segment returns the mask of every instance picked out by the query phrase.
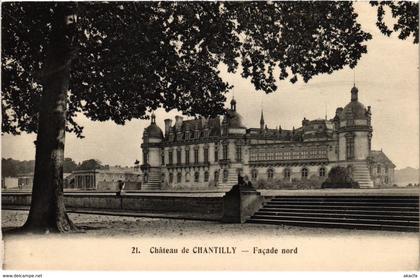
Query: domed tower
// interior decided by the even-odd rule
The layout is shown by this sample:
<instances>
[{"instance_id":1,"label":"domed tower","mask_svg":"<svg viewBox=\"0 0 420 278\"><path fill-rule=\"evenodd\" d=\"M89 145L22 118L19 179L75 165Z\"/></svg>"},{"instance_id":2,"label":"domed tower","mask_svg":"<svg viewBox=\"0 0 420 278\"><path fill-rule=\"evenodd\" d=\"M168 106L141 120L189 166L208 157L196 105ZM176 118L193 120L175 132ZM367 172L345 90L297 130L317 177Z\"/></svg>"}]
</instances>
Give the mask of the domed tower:
<instances>
[{"instance_id":1,"label":"domed tower","mask_svg":"<svg viewBox=\"0 0 420 278\"><path fill-rule=\"evenodd\" d=\"M338 160L351 171L354 180L358 181L361 187L373 187L366 160L370 153L372 132L370 106L367 110L364 105L358 101L358 90L355 85L351 90L351 101L344 108L341 112L338 118L339 125L338 128L338 133L339 149Z\"/></svg>"},{"instance_id":2,"label":"domed tower","mask_svg":"<svg viewBox=\"0 0 420 278\"><path fill-rule=\"evenodd\" d=\"M156 118L153 112L151 118L151 122L149 126L144 130L143 137L143 143L141 146L143 153L143 163L141 169L143 172L143 184L142 189L149 190L160 189L161 165L161 149L160 145L163 140L163 135L162 131L156 124Z\"/></svg>"},{"instance_id":3,"label":"domed tower","mask_svg":"<svg viewBox=\"0 0 420 278\"><path fill-rule=\"evenodd\" d=\"M227 110L222 122L222 141L221 139L222 156L219 162L220 168L221 166L222 181L219 185L229 187L238 183L238 173L243 171L243 163L245 158L243 154L247 152L245 143L242 139L246 132L246 128L243 122L242 117L237 111L236 100L232 99L230 103L231 108Z\"/></svg>"},{"instance_id":4,"label":"domed tower","mask_svg":"<svg viewBox=\"0 0 420 278\"><path fill-rule=\"evenodd\" d=\"M242 117L236 110L236 100L232 99L230 103L232 108L227 111L225 116L223 122L227 128L227 134L245 134L246 130L246 127L244 126Z\"/></svg>"}]
</instances>

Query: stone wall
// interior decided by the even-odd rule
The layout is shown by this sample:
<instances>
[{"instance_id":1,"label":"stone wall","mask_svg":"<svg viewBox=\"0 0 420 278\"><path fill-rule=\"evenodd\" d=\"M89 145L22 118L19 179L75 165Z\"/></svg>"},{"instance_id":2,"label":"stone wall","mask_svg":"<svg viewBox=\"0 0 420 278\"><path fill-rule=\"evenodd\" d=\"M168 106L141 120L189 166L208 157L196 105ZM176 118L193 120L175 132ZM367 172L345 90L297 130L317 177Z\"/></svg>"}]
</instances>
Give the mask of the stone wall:
<instances>
[{"instance_id":1,"label":"stone wall","mask_svg":"<svg viewBox=\"0 0 420 278\"><path fill-rule=\"evenodd\" d=\"M77 209L88 210L103 210L112 211L119 210L144 213L150 213L175 214L175 217L182 218L209 220L220 220L223 216L224 207L223 200L223 194L218 193L206 194L172 194L150 193L130 193L122 196L122 198L117 197L115 193L99 193L81 192L79 193L65 193L65 204L68 209L77 210ZM30 206L31 197L31 193L27 192L17 193L8 193L2 192L2 207Z\"/></svg>"}]
</instances>

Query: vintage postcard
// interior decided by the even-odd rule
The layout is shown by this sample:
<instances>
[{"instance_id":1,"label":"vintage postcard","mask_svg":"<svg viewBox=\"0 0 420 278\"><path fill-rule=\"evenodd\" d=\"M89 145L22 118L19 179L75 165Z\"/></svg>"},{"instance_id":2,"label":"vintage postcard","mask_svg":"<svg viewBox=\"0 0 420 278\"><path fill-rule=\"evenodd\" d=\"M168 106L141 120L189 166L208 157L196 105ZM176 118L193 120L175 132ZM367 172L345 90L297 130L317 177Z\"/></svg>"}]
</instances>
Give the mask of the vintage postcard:
<instances>
[{"instance_id":1,"label":"vintage postcard","mask_svg":"<svg viewBox=\"0 0 420 278\"><path fill-rule=\"evenodd\" d=\"M419 101L418 2L308 1L226 2L91 2L3 2L1 7L2 89L1 185L2 267L10 271L36 270L191 271L403 271L409 275L419 270Z\"/></svg>"}]
</instances>

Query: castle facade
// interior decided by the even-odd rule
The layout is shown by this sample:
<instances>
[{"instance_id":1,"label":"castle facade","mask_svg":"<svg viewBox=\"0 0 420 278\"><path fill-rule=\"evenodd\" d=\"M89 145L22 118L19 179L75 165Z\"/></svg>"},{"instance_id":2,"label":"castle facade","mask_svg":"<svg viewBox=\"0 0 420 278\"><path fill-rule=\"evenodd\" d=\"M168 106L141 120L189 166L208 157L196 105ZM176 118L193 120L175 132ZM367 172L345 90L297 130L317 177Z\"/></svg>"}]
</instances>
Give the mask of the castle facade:
<instances>
[{"instance_id":1,"label":"castle facade","mask_svg":"<svg viewBox=\"0 0 420 278\"><path fill-rule=\"evenodd\" d=\"M263 113L261 111L260 128L248 128L243 124L242 117L237 110L237 102L232 99L230 108L223 117L183 120L182 116L176 116L174 121L166 118L164 133L156 123L156 116L152 114L150 125L144 130L142 143L143 161L141 168L143 175L143 189L148 190L160 189L228 187L236 184L238 172L249 176L252 183L295 182L311 180L325 181L330 169L335 166L346 167L355 181L362 187L368 188L392 185L395 166L382 151L371 151L372 129L371 122L371 106L366 107L358 101L358 89L354 86L351 90L351 101L343 108L336 108L335 118L310 120L304 118L301 127L287 130L281 128L269 129L265 123Z\"/></svg>"}]
</instances>

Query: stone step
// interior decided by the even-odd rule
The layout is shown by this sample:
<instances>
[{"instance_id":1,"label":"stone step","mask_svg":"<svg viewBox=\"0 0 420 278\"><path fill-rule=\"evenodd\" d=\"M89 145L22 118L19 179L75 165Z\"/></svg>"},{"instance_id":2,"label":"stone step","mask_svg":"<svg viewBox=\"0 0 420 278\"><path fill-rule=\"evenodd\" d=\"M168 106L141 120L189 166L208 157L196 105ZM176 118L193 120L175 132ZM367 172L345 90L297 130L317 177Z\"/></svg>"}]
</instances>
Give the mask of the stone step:
<instances>
[{"instance_id":1,"label":"stone step","mask_svg":"<svg viewBox=\"0 0 420 278\"><path fill-rule=\"evenodd\" d=\"M264 203L262 208L255 213L248 222L262 224L290 225L312 227L348 228L361 229L374 229L418 232L419 228L419 198L415 196L406 197L402 196L304 196L276 196Z\"/></svg>"},{"instance_id":2,"label":"stone step","mask_svg":"<svg viewBox=\"0 0 420 278\"><path fill-rule=\"evenodd\" d=\"M341 205L337 204L301 204L303 205L297 204L270 204L270 203L264 206L266 208L275 208L279 209L286 208L298 208L311 210L317 208L330 209L330 210L334 209L349 210L355 209L368 210L384 210L382 211L391 210L397 210L401 212L408 211L418 211L418 207L414 206L410 207L404 206L380 206L358 205L349 205L345 204Z\"/></svg>"},{"instance_id":3,"label":"stone step","mask_svg":"<svg viewBox=\"0 0 420 278\"><path fill-rule=\"evenodd\" d=\"M269 208L265 207L256 212L267 213L302 213L309 214L313 213L320 214L355 214L372 215L370 216L376 215L379 217L382 215L386 215L390 216L393 215L398 216L413 217L418 218L420 213L416 210L403 210L405 211L397 210L387 210L355 209L350 210L348 209L335 209L333 210L321 208L312 208L309 210L306 208Z\"/></svg>"},{"instance_id":4,"label":"stone step","mask_svg":"<svg viewBox=\"0 0 420 278\"><path fill-rule=\"evenodd\" d=\"M326 196L320 197L304 196L300 197L288 196L276 196L269 200L272 201L293 201L297 202L306 201L329 202L329 201L352 202L397 202L402 203L419 204L419 197L412 197L408 196L404 198L405 197L382 196L383 197L367 196L359 196L356 198L349 196L348 197L344 196Z\"/></svg>"},{"instance_id":5,"label":"stone step","mask_svg":"<svg viewBox=\"0 0 420 278\"><path fill-rule=\"evenodd\" d=\"M327 216L329 215L323 216L315 216L293 215L286 214L282 215L255 215L250 219L261 220L300 220L304 221L327 222L354 223L361 224L379 224L388 225L411 226L417 226L418 228L419 223L418 219L416 220L385 219L371 218L366 218L363 216L359 217L355 216L343 217L341 215Z\"/></svg>"},{"instance_id":6,"label":"stone step","mask_svg":"<svg viewBox=\"0 0 420 278\"><path fill-rule=\"evenodd\" d=\"M145 184L142 186L142 190L160 190L160 185L155 185Z\"/></svg>"},{"instance_id":7,"label":"stone step","mask_svg":"<svg viewBox=\"0 0 420 278\"><path fill-rule=\"evenodd\" d=\"M355 229L378 230L402 231L411 232L419 232L419 227L414 226L398 225L374 224L355 223L333 222L318 221L308 220L289 220L257 219L250 219L247 223L264 224L285 225L300 226L311 227L334 228Z\"/></svg>"},{"instance_id":8,"label":"stone step","mask_svg":"<svg viewBox=\"0 0 420 278\"><path fill-rule=\"evenodd\" d=\"M310 217L308 216L317 217L340 217L345 219L350 218L355 218L361 217L369 219L397 220L408 221L419 221L418 215L401 215L393 214L395 215L385 214L381 214L359 213L352 213L348 212L340 213L322 213L309 211L299 212L274 211L273 211L258 211L254 216L262 217L285 216L301 216Z\"/></svg>"},{"instance_id":9,"label":"stone step","mask_svg":"<svg viewBox=\"0 0 420 278\"><path fill-rule=\"evenodd\" d=\"M334 205L357 206L361 205L370 206L374 206L378 207L385 206L389 206L414 207L418 208L419 204L414 202L392 202L386 201L380 202L360 201L356 200L352 201L345 201L345 202L338 200L319 201L303 200L299 201L285 200L272 200L266 204L274 205L278 204L279 205L317 205L322 206L326 204L329 205Z\"/></svg>"}]
</instances>

